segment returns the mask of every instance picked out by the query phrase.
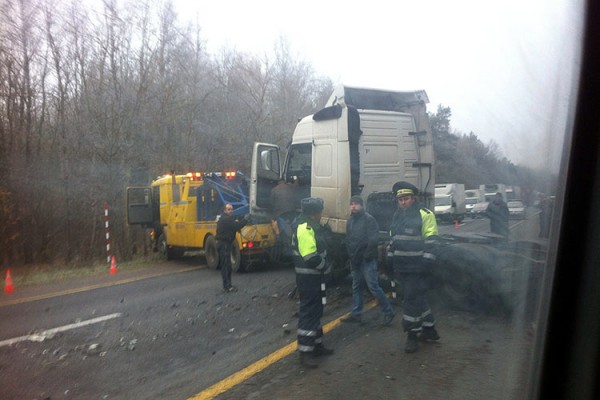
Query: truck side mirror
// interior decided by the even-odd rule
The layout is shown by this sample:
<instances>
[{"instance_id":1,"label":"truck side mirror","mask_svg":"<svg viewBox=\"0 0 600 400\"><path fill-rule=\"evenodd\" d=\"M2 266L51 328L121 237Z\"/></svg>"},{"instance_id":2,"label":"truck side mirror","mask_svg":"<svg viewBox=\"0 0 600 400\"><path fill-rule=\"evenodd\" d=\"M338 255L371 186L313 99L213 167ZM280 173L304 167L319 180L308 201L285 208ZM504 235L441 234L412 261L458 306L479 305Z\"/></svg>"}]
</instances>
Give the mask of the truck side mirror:
<instances>
[{"instance_id":1,"label":"truck side mirror","mask_svg":"<svg viewBox=\"0 0 600 400\"><path fill-rule=\"evenodd\" d=\"M261 178L265 178L269 180L278 180L281 174L279 158L279 151L277 147L269 146L263 145L265 146L259 146L257 150L257 177Z\"/></svg>"},{"instance_id":2,"label":"truck side mirror","mask_svg":"<svg viewBox=\"0 0 600 400\"><path fill-rule=\"evenodd\" d=\"M261 168L265 171L269 171L278 175L280 174L278 162L278 157L273 157L273 149L270 149L261 151L260 155L261 163ZM277 164L274 163L277 162Z\"/></svg>"}]
</instances>

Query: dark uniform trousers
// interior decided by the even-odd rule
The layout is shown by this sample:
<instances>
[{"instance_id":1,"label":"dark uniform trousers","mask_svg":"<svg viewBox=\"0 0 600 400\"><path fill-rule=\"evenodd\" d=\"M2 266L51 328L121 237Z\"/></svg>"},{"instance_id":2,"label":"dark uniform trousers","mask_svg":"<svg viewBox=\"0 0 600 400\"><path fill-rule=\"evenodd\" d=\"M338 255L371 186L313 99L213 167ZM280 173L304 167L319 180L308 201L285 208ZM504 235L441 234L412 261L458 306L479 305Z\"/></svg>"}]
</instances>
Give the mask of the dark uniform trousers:
<instances>
[{"instance_id":1,"label":"dark uniform trousers","mask_svg":"<svg viewBox=\"0 0 600 400\"><path fill-rule=\"evenodd\" d=\"M221 270L222 282L224 289L230 288L232 285L231 277L232 273L231 256L231 243L226 241L218 240L217 243L217 247L219 258L219 266Z\"/></svg>"},{"instance_id":2,"label":"dark uniform trousers","mask_svg":"<svg viewBox=\"0 0 600 400\"><path fill-rule=\"evenodd\" d=\"M322 343L323 330L320 324L320 320L323 315L323 310L321 286L322 279L320 275L306 274L296 274L296 282L300 301L298 327L297 334L298 346L298 350L302 352L310 352L315 349L315 345Z\"/></svg>"},{"instance_id":3,"label":"dark uniform trousers","mask_svg":"<svg viewBox=\"0 0 600 400\"><path fill-rule=\"evenodd\" d=\"M403 302L403 311L402 324L404 332L412 332L417 333L421 331L423 327L434 327L435 321L427 297L427 292L431 286L431 278L429 272L406 272L395 268L395 275L401 283L404 297Z\"/></svg>"}]
</instances>

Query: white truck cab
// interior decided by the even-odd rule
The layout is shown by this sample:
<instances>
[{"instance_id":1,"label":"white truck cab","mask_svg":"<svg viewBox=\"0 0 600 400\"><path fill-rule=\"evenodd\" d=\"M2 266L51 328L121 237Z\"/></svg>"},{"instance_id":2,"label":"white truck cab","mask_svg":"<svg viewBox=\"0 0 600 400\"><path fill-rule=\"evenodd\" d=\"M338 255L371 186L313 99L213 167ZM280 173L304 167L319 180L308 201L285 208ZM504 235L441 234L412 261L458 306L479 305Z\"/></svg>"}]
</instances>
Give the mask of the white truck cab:
<instances>
[{"instance_id":1,"label":"white truck cab","mask_svg":"<svg viewBox=\"0 0 600 400\"><path fill-rule=\"evenodd\" d=\"M299 192L298 197L319 197L324 200L323 223L327 223L334 233L345 234L348 217L350 196L359 195L364 199L366 209L377 219L382 231L387 231L397 204L391 191L394 183L402 180L410 182L419 188L421 201L425 207L431 207L434 189L434 156L431 131L426 110L427 94L423 91L402 92L338 86L323 109L300 120L296 127L282 168L279 146L255 142L251 175L250 204L252 213L269 213L272 208L270 201L270 190L282 180L293 185Z\"/></svg>"}]
</instances>

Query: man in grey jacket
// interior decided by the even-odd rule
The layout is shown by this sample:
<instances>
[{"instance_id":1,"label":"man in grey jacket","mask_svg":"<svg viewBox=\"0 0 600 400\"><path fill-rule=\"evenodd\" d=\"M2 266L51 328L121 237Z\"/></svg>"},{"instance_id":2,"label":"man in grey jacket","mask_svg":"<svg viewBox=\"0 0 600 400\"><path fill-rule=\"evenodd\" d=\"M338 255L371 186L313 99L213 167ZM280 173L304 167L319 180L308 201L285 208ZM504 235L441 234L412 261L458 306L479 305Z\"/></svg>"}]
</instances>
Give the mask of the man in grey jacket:
<instances>
[{"instance_id":1,"label":"man in grey jacket","mask_svg":"<svg viewBox=\"0 0 600 400\"><path fill-rule=\"evenodd\" d=\"M395 315L390 303L379 284L377 264L377 250L379 239L379 230L377 222L374 217L365 211L362 198L358 196L353 196L350 201L351 217L347 224L346 247L352 269L352 277L353 301L351 314L347 317L342 319L342 322L355 323L362 323L362 315L363 307L362 290L365 283L371 293L379 302L380 309L383 313L383 325L390 325Z\"/></svg>"}]
</instances>

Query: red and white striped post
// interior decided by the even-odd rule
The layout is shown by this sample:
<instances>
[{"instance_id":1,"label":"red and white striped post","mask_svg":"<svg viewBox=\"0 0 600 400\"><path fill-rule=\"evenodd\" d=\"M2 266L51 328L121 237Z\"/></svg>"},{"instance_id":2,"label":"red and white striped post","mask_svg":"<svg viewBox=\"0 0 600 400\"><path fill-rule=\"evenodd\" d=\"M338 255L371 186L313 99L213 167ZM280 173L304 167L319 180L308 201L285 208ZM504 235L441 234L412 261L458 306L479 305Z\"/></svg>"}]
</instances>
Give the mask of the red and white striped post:
<instances>
[{"instance_id":1,"label":"red and white striped post","mask_svg":"<svg viewBox=\"0 0 600 400\"><path fill-rule=\"evenodd\" d=\"M106 201L104 204L104 210L105 232L105 238L106 250L107 262L110 266L111 261L110 246L110 238L109 219L108 204Z\"/></svg>"}]
</instances>

